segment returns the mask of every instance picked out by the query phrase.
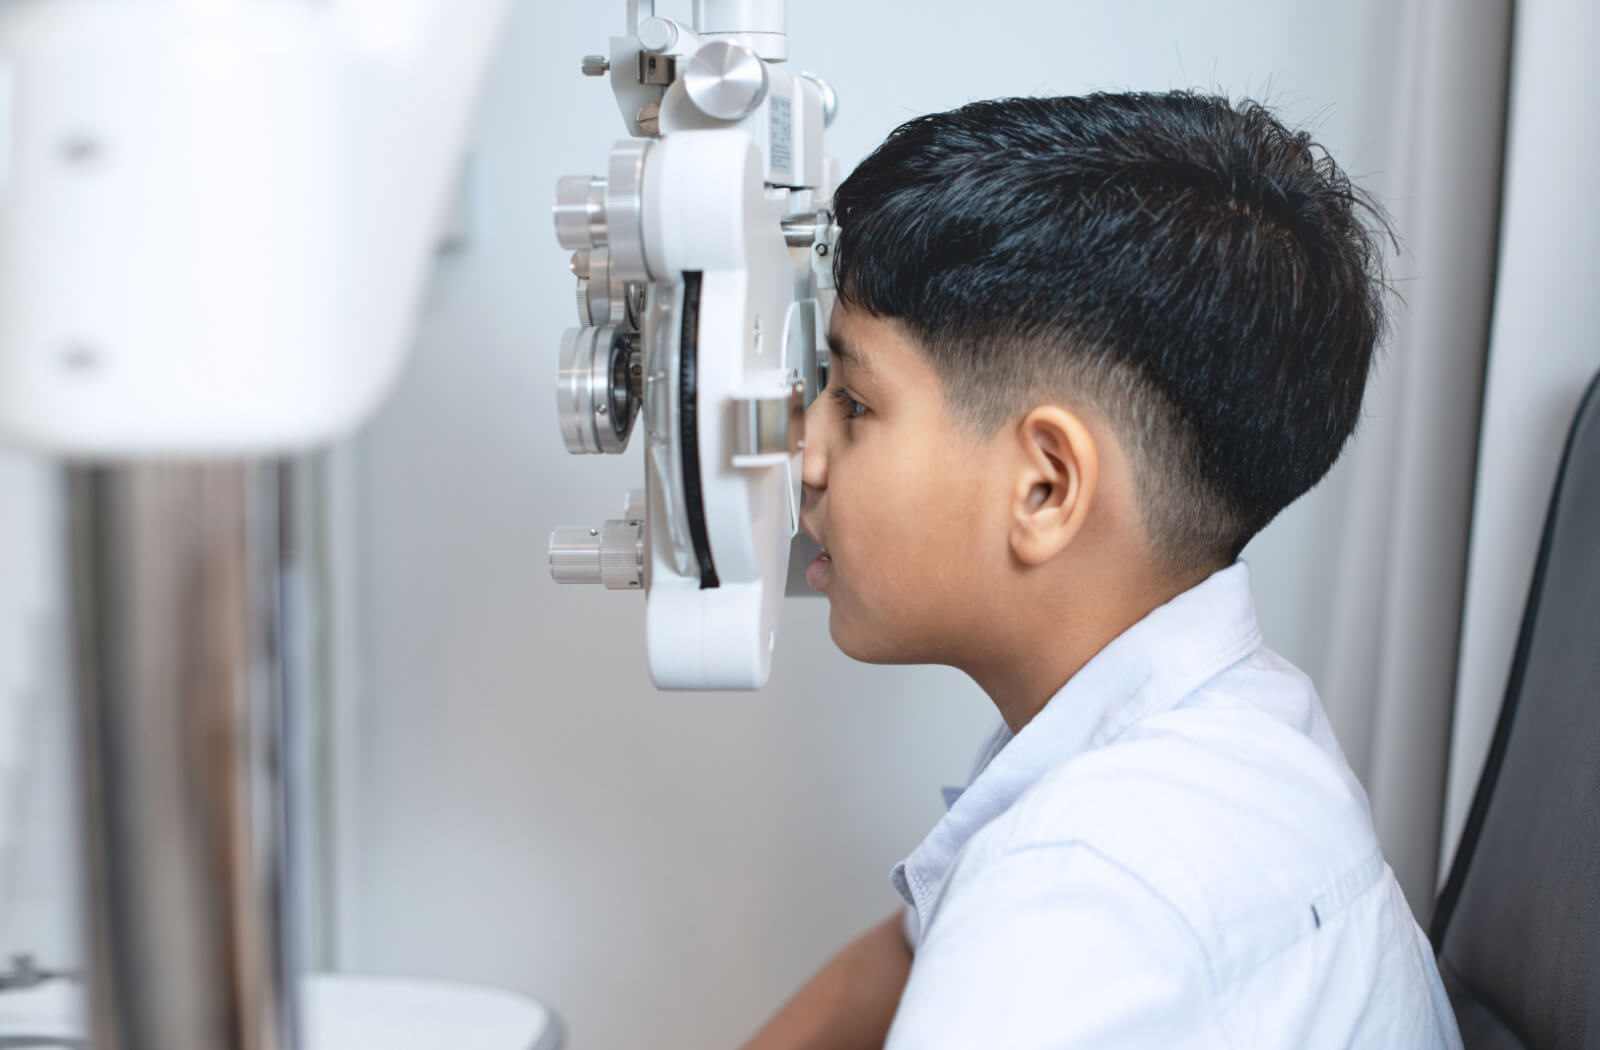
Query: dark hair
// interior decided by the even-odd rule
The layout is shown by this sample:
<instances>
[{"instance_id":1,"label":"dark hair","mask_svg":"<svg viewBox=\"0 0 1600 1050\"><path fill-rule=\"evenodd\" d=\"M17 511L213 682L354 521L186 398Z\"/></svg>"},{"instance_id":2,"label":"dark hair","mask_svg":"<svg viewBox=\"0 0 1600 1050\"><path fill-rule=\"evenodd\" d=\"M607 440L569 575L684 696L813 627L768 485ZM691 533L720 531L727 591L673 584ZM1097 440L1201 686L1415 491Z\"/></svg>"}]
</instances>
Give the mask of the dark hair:
<instances>
[{"instance_id":1,"label":"dark hair","mask_svg":"<svg viewBox=\"0 0 1600 1050\"><path fill-rule=\"evenodd\" d=\"M1260 104L1175 91L987 101L912 120L895 130L840 186L833 202L841 231L834 269L841 304L902 322L940 375L948 402L979 431L989 433L1048 398L1081 399L1105 415L1130 447L1146 528L1167 568L1179 572L1234 559L1252 536L1327 473L1354 429L1375 344L1382 332L1385 282L1376 241L1362 217L1384 218L1307 133L1290 130Z\"/></svg>"}]
</instances>

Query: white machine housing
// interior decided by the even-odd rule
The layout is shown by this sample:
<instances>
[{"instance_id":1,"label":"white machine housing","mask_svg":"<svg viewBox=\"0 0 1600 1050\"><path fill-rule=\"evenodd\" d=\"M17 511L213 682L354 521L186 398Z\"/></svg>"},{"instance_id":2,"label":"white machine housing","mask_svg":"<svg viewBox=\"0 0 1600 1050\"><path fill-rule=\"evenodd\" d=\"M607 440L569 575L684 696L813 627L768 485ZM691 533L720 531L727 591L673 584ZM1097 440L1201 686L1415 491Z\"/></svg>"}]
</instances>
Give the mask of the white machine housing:
<instances>
[{"instance_id":1,"label":"white machine housing","mask_svg":"<svg viewBox=\"0 0 1600 1050\"><path fill-rule=\"evenodd\" d=\"M439 224L456 180L480 80L490 60L508 0L332 0L316 4L261 0L13 0L0 6L0 437L45 451L93 460L274 454L324 444L353 428L376 406L400 370Z\"/></svg>"}]
</instances>

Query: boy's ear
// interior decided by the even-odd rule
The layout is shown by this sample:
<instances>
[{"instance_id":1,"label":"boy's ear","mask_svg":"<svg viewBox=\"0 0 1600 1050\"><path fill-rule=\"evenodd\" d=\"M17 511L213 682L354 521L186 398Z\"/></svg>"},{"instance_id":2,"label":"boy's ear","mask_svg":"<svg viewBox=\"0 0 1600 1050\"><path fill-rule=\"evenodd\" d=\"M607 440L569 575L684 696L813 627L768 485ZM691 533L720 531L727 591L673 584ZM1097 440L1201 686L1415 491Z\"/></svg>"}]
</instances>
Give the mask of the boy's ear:
<instances>
[{"instance_id":1,"label":"boy's ear","mask_svg":"<svg viewBox=\"0 0 1600 1050\"><path fill-rule=\"evenodd\" d=\"M1100 465L1099 451L1088 428L1079 416L1058 406L1048 405L1035 408L1018 423L1015 434L1020 445L1017 471L1012 492L1010 542L1013 552L1026 565L1038 565L1047 561L1071 542L1083 525L1098 484Z\"/></svg>"}]
</instances>

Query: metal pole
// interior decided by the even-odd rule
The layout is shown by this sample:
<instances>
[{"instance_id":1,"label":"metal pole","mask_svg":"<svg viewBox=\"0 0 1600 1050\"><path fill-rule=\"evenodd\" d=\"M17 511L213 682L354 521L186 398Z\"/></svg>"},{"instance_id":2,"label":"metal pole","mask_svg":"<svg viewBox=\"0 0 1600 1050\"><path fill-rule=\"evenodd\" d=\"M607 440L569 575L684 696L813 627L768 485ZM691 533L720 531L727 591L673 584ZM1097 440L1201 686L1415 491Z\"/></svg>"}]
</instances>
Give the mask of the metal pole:
<instances>
[{"instance_id":1,"label":"metal pole","mask_svg":"<svg viewBox=\"0 0 1600 1050\"><path fill-rule=\"evenodd\" d=\"M73 470L68 475L76 682L80 725L91 1039L94 1050L291 1050L298 1042L289 948L285 718L279 615L280 476L272 463L138 464Z\"/></svg>"}]
</instances>

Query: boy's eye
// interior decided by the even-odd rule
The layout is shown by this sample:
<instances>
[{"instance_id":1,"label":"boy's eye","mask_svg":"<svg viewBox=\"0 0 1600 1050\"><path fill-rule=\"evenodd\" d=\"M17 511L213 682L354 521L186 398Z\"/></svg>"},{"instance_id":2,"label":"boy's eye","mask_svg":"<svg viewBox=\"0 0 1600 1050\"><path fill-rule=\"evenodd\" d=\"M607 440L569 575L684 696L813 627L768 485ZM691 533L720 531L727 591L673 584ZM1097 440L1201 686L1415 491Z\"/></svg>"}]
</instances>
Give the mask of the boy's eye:
<instances>
[{"instance_id":1,"label":"boy's eye","mask_svg":"<svg viewBox=\"0 0 1600 1050\"><path fill-rule=\"evenodd\" d=\"M828 391L834 399L844 406L845 418L854 419L864 414L868 411L867 407L854 399L847 393L843 387L833 387Z\"/></svg>"}]
</instances>

